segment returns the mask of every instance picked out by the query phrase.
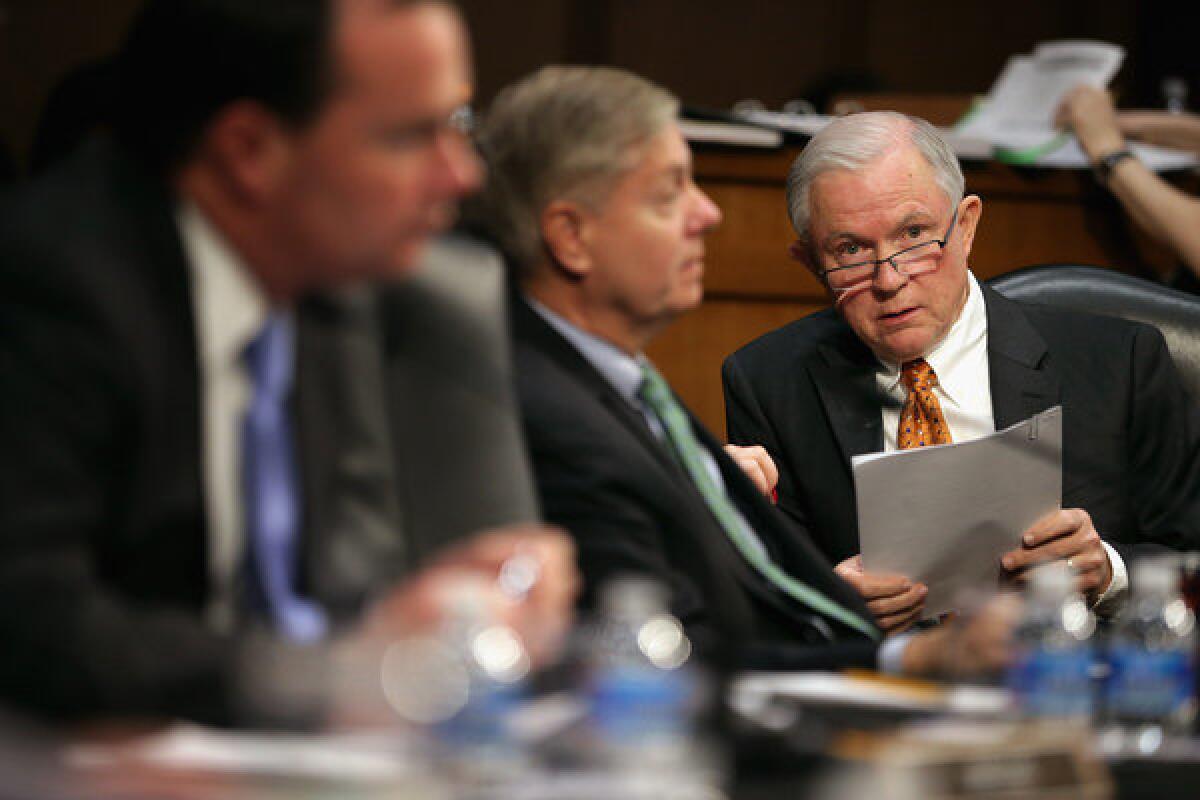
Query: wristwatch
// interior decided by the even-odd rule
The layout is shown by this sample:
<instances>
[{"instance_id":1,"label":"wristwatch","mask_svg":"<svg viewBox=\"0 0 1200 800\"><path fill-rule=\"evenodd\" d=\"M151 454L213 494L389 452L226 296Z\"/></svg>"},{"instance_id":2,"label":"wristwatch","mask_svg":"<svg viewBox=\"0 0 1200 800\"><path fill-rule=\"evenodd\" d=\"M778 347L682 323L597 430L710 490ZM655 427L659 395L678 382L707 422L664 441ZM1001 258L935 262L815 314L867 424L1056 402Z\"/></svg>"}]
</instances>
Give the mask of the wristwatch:
<instances>
[{"instance_id":1,"label":"wristwatch","mask_svg":"<svg viewBox=\"0 0 1200 800\"><path fill-rule=\"evenodd\" d=\"M1100 157L1091 165L1097 181L1106 186L1110 180L1112 172L1119 163L1126 159L1136 157L1128 148L1124 147L1117 150L1110 152Z\"/></svg>"}]
</instances>

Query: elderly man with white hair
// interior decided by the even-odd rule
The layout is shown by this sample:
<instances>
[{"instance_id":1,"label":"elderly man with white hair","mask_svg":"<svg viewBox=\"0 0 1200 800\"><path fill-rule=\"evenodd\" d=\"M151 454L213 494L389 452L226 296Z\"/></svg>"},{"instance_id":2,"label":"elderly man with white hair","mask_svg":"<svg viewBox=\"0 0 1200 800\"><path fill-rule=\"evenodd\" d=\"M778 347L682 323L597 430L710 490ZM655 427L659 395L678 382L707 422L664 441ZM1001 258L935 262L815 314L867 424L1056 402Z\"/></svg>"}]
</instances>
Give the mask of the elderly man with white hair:
<instances>
[{"instance_id":1,"label":"elderly man with white hair","mask_svg":"<svg viewBox=\"0 0 1200 800\"><path fill-rule=\"evenodd\" d=\"M1146 325L1010 301L979 282L967 266L984 201L964 192L964 177L952 151L929 123L889 111L840 118L816 135L793 164L788 179L788 208L797 236L790 253L825 284L833 307L764 335L730 356L722 368L730 442L762 444L779 467L779 507L807 529L841 576L858 589L883 630L900 631L921 619L927 587L906 576L863 572L850 461L854 455L971 440L1061 403L1064 410L1063 509L1040 519L1023 534L1022 546L1002 556L1000 569L1019 584L1034 564L1063 559L1077 572L1078 587L1102 614L1116 611L1128 589L1126 562L1144 550L1200 547L1200 427L1194 402L1185 395L1159 331Z\"/></svg>"}]
</instances>

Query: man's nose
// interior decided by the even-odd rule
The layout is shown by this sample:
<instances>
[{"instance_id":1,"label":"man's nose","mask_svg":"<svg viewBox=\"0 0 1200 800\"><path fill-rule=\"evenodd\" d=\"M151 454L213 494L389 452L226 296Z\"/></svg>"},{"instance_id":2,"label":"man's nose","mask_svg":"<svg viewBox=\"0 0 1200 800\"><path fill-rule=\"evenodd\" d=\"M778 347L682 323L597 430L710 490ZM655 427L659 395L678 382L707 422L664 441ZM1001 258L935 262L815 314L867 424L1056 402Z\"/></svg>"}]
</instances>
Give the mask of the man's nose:
<instances>
[{"instance_id":1,"label":"man's nose","mask_svg":"<svg viewBox=\"0 0 1200 800\"><path fill-rule=\"evenodd\" d=\"M692 230L697 233L706 233L717 227L721 223L723 215L719 207L704 191L697 186L692 187L695 202L691 218L692 222Z\"/></svg>"},{"instance_id":2,"label":"man's nose","mask_svg":"<svg viewBox=\"0 0 1200 800\"><path fill-rule=\"evenodd\" d=\"M440 159L439 164L445 190L451 197L459 197L473 192L480 187L483 176L483 168L482 161L468 138L457 131L447 131L443 136L439 137L438 148Z\"/></svg>"},{"instance_id":3,"label":"man's nose","mask_svg":"<svg viewBox=\"0 0 1200 800\"><path fill-rule=\"evenodd\" d=\"M876 266L873 278L873 286L880 291L889 292L894 292L902 288L908 281L908 277L902 273L892 259L882 259Z\"/></svg>"}]
</instances>

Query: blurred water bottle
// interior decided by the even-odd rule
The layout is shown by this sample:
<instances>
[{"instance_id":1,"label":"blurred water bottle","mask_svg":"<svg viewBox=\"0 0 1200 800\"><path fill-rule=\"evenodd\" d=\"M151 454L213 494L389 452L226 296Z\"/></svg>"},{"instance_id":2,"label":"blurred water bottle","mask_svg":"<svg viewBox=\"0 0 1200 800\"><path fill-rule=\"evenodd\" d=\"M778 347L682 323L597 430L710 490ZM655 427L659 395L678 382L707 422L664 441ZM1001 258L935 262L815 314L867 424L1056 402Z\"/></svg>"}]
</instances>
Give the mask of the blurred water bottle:
<instances>
[{"instance_id":1,"label":"blurred water bottle","mask_svg":"<svg viewBox=\"0 0 1200 800\"><path fill-rule=\"evenodd\" d=\"M1194 615L1182 598L1179 585L1179 566L1174 558L1149 558L1133 563L1131 585L1133 593L1125 612L1115 623L1109 643L1108 656L1110 670L1105 689L1106 710L1109 720L1125 732L1157 734L1187 732L1195 712L1194 685Z\"/></svg>"},{"instance_id":2,"label":"blurred water bottle","mask_svg":"<svg viewBox=\"0 0 1200 800\"><path fill-rule=\"evenodd\" d=\"M489 611L485 588L465 582L448 601L449 611L438 643L445 650L435 679L437 689L427 681L426 692L440 692L454 700L444 718L434 721L433 729L439 759L456 779L472 783L511 779L525 769L527 760L520 743L511 731L511 717L517 706L524 700L530 662L520 637L510 628L495 621Z\"/></svg>"},{"instance_id":3,"label":"blurred water bottle","mask_svg":"<svg viewBox=\"0 0 1200 800\"><path fill-rule=\"evenodd\" d=\"M1162 81L1161 86L1165 101L1167 112L1181 114L1186 112L1188 88L1186 81L1180 76L1167 76Z\"/></svg>"},{"instance_id":4,"label":"blurred water bottle","mask_svg":"<svg viewBox=\"0 0 1200 800\"><path fill-rule=\"evenodd\" d=\"M1015 651L1007 682L1017 699L1022 712L1034 717L1088 717L1094 707L1091 668L1095 653L1093 637L1097 623L1076 589L1073 572L1062 562L1054 562L1033 570L1026 595L1024 613L1015 635Z\"/></svg>"},{"instance_id":5,"label":"blurred water bottle","mask_svg":"<svg viewBox=\"0 0 1200 800\"><path fill-rule=\"evenodd\" d=\"M599 616L588 645L586 690L590 708L591 740L594 753L608 768L633 771L684 766L693 755L695 713L700 700L700 683L694 666L689 663L692 648L680 622L667 610L665 589L652 580L636 577L622 577L609 582L602 590Z\"/></svg>"}]
</instances>

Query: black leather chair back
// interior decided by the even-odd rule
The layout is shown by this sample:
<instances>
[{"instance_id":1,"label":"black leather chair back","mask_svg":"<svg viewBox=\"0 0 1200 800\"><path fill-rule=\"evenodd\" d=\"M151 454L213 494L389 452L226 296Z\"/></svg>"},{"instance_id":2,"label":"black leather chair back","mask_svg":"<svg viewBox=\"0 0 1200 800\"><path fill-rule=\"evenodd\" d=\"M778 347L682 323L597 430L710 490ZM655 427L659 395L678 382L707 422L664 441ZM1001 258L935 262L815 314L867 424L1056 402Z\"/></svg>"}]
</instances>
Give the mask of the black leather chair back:
<instances>
[{"instance_id":1,"label":"black leather chair back","mask_svg":"<svg viewBox=\"0 0 1200 800\"><path fill-rule=\"evenodd\" d=\"M1110 315L1155 325L1164 336L1177 369L1193 398L1200 400L1200 297L1108 269L1069 265L1045 265L1025 268L993 278L988 283L995 290L1013 299L1082 311Z\"/></svg>"}]
</instances>

